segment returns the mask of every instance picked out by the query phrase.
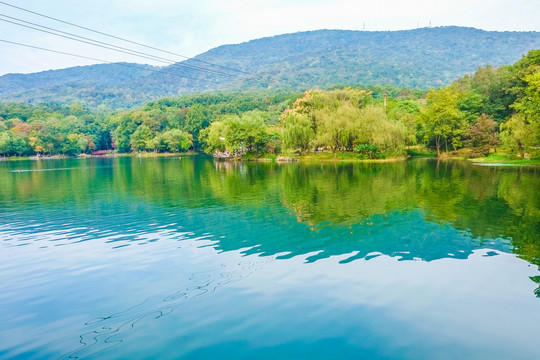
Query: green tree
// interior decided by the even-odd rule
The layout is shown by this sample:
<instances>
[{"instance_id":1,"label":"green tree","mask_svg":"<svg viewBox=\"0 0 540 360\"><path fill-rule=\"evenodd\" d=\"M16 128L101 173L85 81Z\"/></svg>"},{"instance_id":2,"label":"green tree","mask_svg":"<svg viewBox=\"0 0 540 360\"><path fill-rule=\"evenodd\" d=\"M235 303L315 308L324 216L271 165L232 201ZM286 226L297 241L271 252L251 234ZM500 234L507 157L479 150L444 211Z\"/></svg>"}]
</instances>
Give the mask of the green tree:
<instances>
[{"instance_id":1,"label":"green tree","mask_svg":"<svg viewBox=\"0 0 540 360\"><path fill-rule=\"evenodd\" d=\"M331 148L335 157L338 150L343 149L352 150L353 144L357 137L358 129L358 120L360 110L351 103L344 101L339 104L336 109L327 107L314 111L315 116L318 124L317 128L318 130L313 142L318 146L327 146Z\"/></svg>"},{"instance_id":2,"label":"green tree","mask_svg":"<svg viewBox=\"0 0 540 360\"><path fill-rule=\"evenodd\" d=\"M75 134L71 133L66 136L62 144L62 152L67 155L76 155L84 152L89 150L89 138L83 134Z\"/></svg>"},{"instance_id":3,"label":"green tree","mask_svg":"<svg viewBox=\"0 0 540 360\"><path fill-rule=\"evenodd\" d=\"M509 149L513 152L517 151L523 159L525 156L525 147L527 143L531 142L530 133L526 122L521 115L517 114L510 118L507 122L501 124L501 138L505 147Z\"/></svg>"},{"instance_id":4,"label":"green tree","mask_svg":"<svg viewBox=\"0 0 540 360\"><path fill-rule=\"evenodd\" d=\"M296 150L298 149L302 155L309 149L315 136L311 121L309 119L307 114L298 113L289 109L282 114L281 119L283 127L283 140L286 148Z\"/></svg>"},{"instance_id":5,"label":"green tree","mask_svg":"<svg viewBox=\"0 0 540 360\"><path fill-rule=\"evenodd\" d=\"M133 150L138 151L149 150L153 150L151 141L154 137L152 132L148 126L144 125L140 125L131 136L130 141L131 146Z\"/></svg>"},{"instance_id":6,"label":"green tree","mask_svg":"<svg viewBox=\"0 0 540 360\"><path fill-rule=\"evenodd\" d=\"M533 59L526 62L529 66L520 69L519 73L524 74L522 80L522 87L516 90L519 94L517 99L512 106L516 110L516 114L507 122L501 125L502 135L505 145L511 149L517 149L523 158L526 151L533 156L540 154L540 50L538 51L529 53L529 56L533 55ZM525 58L520 61L525 63Z\"/></svg>"},{"instance_id":7,"label":"green tree","mask_svg":"<svg viewBox=\"0 0 540 360\"><path fill-rule=\"evenodd\" d=\"M194 104L196 105L191 106L187 112L185 121L184 130L192 134L194 139L198 142L199 133L201 129L205 128L210 124L205 113L205 109L203 105L199 104Z\"/></svg>"},{"instance_id":8,"label":"green tree","mask_svg":"<svg viewBox=\"0 0 540 360\"><path fill-rule=\"evenodd\" d=\"M201 138L204 142L205 146L205 152L211 153L217 150L222 151L227 150L231 152L243 153L247 152L260 153L266 151L266 144L271 140L270 136L266 130L266 126L260 118L251 114L244 114L244 116L228 115L221 117L218 121L214 122L205 130L201 134Z\"/></svg>"},{"instance_id":9,"label":"green tree","mask_svg":"<svg viewBox=\"0 0 540 360\"><path fill-rule=\"evenodd\" d=\"M204 151L207 153L213 153L216 151L224 151L226 148L225 138L226 126L222 121L214 121L208 128L204 129L200 132L200 139L204 146Z\"/></svg>"},{"instance_id":10,"label":"green tree","mask_svg":"<svg viewBox=\"0 0 540 360\"><path fill-rule=\"evenodd\" d=\"M186 132L179 129L172 129L161 133L161 137L163 142L168 150L172 152L177 152L186 150L190 148L193 144L193 136Z\"/></svg>"},{"instance_id":11,"label":"green tree","mask_svg":"<svg viewBox=\"0 0 540 360\"><path fill-rule=\"evenodd\" d=\"M7 131L3 131L1 132L0 133L0 153L4 156L10 155L12 152L12 137L11 132Z\"/></svg>"},{"instance_id":12,"label":"green tree","mask_svg":"<svg viewBox=\"0 0 540 360\"><path fill-rule=\"evenodd\" d=\"M461 139L466 132L467 126L466 122L462 113L458 108L459 93L455 87L450 86L434 90L430 90L427 94L427 104L422 110L421 117L425 135L425 141L429 143L434 143L437 151L439 157L443 145L448 152L448 142L455 148L461 145Z\"/></svg>"}]
</instances>

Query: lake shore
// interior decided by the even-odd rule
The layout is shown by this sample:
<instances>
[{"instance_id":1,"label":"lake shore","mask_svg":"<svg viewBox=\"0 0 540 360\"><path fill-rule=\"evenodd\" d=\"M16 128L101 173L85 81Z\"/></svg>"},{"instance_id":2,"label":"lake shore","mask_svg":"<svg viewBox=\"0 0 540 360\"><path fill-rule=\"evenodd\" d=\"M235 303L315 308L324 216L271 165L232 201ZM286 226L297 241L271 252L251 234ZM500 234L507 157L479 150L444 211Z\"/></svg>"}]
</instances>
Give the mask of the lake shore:
<instances>
[{"instance_id":1,"label":"lake shore","mask_svg":"<svg viewBox=\"0 0 540 360\"><path fill-rule=\"evenodd\" d=\"M441 160L466 161L479 165L490 166L540 166L540 159L522 159L510 154L491 154L487 157L475 158L469 158L461 154L449 153L439 157L435 156L431 153L417 153L382 159L360 159L356 153L337 153L334 157L334 153L318 153L316 154L309 154L301 156L293 154L281 155L265 154L258 158L253 156L221 159L225 161L275 162L279 163L292 162L300 162L304 163L315 162L351 162L374 163L385 163L406 161L411 159L428 158ZM193 151L177 153L131 152L133 153L109 153L101 155L82 154L77 156L57 155L43 156L15 157L1 157L0 161L12 161L31 160L38 161L47 160L99 158L107 158L128 157L151 158L179 157L201 155L201 153Z\"/></svg>"},{"instance_id":2,"label":"lake shore","mask_svg":"<svg viewBox=\"0 0 540 360\"><path fill-rule=\"evenodd\" d=\"M122 153L109 153L101 155L81 154L77 156L59 155L51 155L33 156L21 157L17 156L7 157L0 157L0 161L11 161L32 160L36 161L47 160L74 159L99 158L133 157L150 158L174 157L189 156L199 155L200 153L192 151L188 152L176 153L156 153L152 152Z\"/></svg>"}]
</instances>

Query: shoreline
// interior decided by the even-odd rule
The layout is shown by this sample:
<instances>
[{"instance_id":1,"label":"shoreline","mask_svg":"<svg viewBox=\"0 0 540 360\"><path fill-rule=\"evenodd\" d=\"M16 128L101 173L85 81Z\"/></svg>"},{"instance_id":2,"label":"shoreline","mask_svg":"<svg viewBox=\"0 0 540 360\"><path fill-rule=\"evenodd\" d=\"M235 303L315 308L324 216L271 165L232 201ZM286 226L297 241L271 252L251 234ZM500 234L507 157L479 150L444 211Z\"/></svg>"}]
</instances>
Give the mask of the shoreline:
<instances>
[{"instance_id":1,"label":"shoreline","mask_svg":"<svg viewBox=\"0 0 540 360\"><path fill-rule=\"evenodd\" d=\"M430 159L442 161L466 161L479 166L540 166L540 159L521 159L517 158L510 159L508 155L500 155L496 157L468 158L461 156L445 156L441 157L423 156L404 156L381 159L360 159L353 156L347 157L338 157L316 156L312 155L298 156L272 155L268 157L259 157L220 159L222 161L270 162L281 163L299 162L303 163L318 162L347 162L370 163L391 163L405 161L415 159ZM100 155L83 154L76 156L59 155L43 156L13 157L1 157L0 162L5 161L26 161L30 160L34 161L51 160L78 159L101 158L133 157L146 158L163 158L202 155L198 152L190 151L179 153L155 153L151 152L129 153L111 153ZM350 153L342 153L341 155L346 154Z\"/></svg>"},{"instance_id":2,"label":"shoreline","mask_svg":"<svg viewBox=\"0 0 540 360\"><path fill-rule=\"evenodd\" d=\"M146 158L169 157L174 157L191 156L200 155L200 153L191 151L190 152L174 153L144 153L146 152L138 153L112 153L101 155L83 154L75 156L61 155L39 156L34 155L32 156L18 157L20 156L6 157L0 157L0 161L26 161L30 160L34 161L51 160L78 159L103 158L137 157Z\"/></svg>"}]
</instances>

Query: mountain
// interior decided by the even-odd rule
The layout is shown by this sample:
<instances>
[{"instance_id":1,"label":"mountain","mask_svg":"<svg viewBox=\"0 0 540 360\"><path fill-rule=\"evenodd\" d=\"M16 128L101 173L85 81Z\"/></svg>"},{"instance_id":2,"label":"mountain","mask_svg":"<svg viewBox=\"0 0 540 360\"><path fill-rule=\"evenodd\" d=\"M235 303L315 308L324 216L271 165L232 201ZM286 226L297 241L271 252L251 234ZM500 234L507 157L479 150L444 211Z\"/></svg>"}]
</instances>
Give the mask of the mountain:
<instances>
[{"instance_id":1,"label":"mountain","mask_svg":"<svg viewBox=\"0 0 540 360\"><path fill-rule=\"evenodd\" d=\"M112 108L132 107L157 98L182 94L219 90L284 89L302 90L314 87L327 87L335 85L357 85L386 84L424 89L446 85L464 74L474 72L478 66L489 64L496 66L513 63L530 50L540 47L540 32L497 32L461 27L438 27L411 30L370 32L364 31L324 30L295 33L263 38L239 44L225 45L210 50L191 59L162 68L133 64L107 64L79 67L28 74L10 74L0 77L0 100L31 102L55 101L69 103L80 102L94 108L102 104ZM215 73L202 72L192 67L204 67ZM225 76L216 72L233 74L238 76ZM243 71L234 73L231 68Z\"/></svg>"}]
</instances>

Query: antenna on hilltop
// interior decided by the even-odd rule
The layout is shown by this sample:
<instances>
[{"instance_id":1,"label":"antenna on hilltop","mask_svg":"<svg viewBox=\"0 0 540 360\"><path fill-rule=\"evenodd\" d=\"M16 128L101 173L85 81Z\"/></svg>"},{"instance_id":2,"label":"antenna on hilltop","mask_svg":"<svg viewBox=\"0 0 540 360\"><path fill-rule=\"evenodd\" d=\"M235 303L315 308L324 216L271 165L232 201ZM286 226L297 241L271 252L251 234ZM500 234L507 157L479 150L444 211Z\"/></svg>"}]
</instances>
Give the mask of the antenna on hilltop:
<instances>
[{"instance_id":1,"label":"antenna on hilltop","mask_svg":"<svg viewBox=\"0 0 540 360\"><path fill-rule=\"evenodd\" d=\"M433 27L432 26L431 19L429 22L429 28Z\"/></svg>"}]
</instances>

